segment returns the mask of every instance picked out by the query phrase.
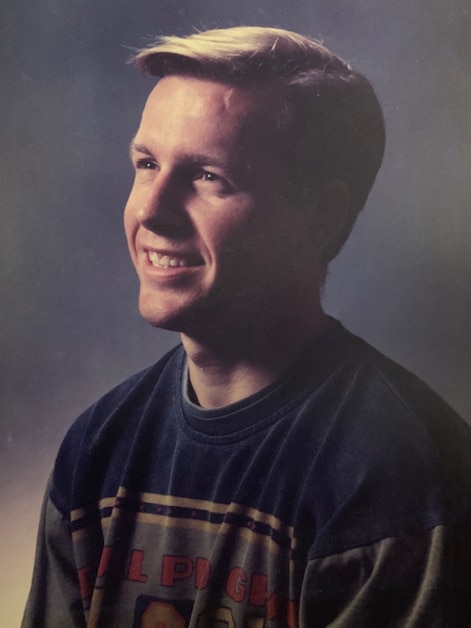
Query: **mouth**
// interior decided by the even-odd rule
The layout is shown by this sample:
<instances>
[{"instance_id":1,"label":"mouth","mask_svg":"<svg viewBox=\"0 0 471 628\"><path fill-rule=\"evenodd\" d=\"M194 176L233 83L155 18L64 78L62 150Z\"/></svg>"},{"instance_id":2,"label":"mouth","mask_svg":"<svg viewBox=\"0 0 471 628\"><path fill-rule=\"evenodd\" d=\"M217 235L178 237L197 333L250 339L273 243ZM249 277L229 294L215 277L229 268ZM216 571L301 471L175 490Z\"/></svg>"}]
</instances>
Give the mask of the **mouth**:
<instances>
[{"instance_id":1,"label":"mouth","mask_svg":"<svg viewBox=\"0 0 471 628\"><path fill-rule=\"evenodd\" d=\"M161 253L149 250L146 254L151 265L156 268L188 268L202 265L202 261L194 255L183 255L172 253Z\"/></svg>"}]
</instances>

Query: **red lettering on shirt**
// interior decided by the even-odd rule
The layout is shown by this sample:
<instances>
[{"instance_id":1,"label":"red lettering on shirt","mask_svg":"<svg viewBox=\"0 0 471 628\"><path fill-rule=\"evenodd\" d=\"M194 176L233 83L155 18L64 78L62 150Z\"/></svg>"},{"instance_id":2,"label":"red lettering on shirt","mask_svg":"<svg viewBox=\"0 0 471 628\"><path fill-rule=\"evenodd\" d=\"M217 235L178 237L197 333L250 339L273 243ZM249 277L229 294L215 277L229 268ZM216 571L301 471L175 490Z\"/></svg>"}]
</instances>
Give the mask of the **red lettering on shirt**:
<instances>
[{"instance_id":1,"label":"red lettering on shirt","mask_svg":"<svg viewBox=\"0 0 471 628\"><path fill-rule=\"evenodd\" d=\"M195 565L195 588L199 590L206 588L208 584L211 572L209 562L206 558L197 557Z\"/></svg>"},{"instance_id":2,"label":"red lettering on shirt","mask_svg":"<svg viewBox=\"0 0 471 628\"><path fill-rule=\"evenodd\" d=\"M101 558L97 574L97 577L100 578L104 576L108 570L111 559L112 553L112 546L104 546L101 556Z\"/></svg>"},{"instance_id":3,"label":"red lettering on shirt","mask_svg":"<svg viewBox=\"0 0 471 628\"><path fill-rule=\"evenodd\" d=\"M87 600L92 597L93 589L93 584L91 576L91 571L89 567L83 567L77 571L77 573L81 595L81 600Z\"/></svg>"},{"instance_id":4,"label":"red lettering on shirt","mask_svg":"<svg viewBox=\"0 0 471 628\"><path fill-rule=\"evenodd\" d=\"M142 573L142 569L144 557L144 551L136 549L132 551L131 556L127 578L131 581L145 583L148 579L148 575Z\"/></svg>"},{"instance_id":5,"label":"red lettering on shirt","mask_svg":"<svg viewBox=\"0 0 471 628\"><path fill-rule=\"evenodd\" d=\"M268 598L268 577L263 574L258 574L254 573L252 575L250 587L249 598L249 604L256 606L264 606Z\"/></svg>"},{"instance_id":6,"label":"red lettering on shirt","mask_svg":"<svg viewBox=\"0 0 471 628\"><path fill-rule=\"evenodd\" d=\"M295 601L288 599L285 595L278 593L273 593L267 601L267 618L271 620L277 618L286 618L289 628L297 628L297 606Z\"/></svg>"},{"instance_id":7,"label":"red lettering on shirt","mask_svg":"<svg viewBox=\"0 0 471 628\"><path fill-rule=\"evenodd\" d=\"M168 587L173 587L178 580L184 580L191 577L193 570L193 564L190 558L183 556L174 556L164 555L162 562L161 585Z\"/></svg>"},{"instance_id":8,"label":"red lettering on shirt","mask_svg":"<svg viewBox=\"0 0 471 628\"><path fill-rule=\"evenodd\" d=\"M244 570L238 567L234 567L230 572L227 580L226 587L226 591L229 596L232 599L237 602L240 602L244 599L246 591L247 576Z\"/></svg>"}]
</instances>

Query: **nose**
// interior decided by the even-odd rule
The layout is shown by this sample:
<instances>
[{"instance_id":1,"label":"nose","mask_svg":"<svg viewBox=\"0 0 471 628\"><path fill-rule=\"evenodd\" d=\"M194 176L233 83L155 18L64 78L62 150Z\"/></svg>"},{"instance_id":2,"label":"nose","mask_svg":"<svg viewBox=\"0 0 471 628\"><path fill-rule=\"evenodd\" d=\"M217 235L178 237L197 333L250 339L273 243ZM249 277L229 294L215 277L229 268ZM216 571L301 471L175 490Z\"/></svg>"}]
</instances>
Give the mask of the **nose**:
<instances>
[{"instance_id":1,"label":"nose","mask_svg":"<svg viewBox=\"0 0 471 628\"><path fill-rule=\"evenodd\" d=\"M143 227L165 237L172 238L182 238L190 234L192 230L192 223L186 209L186 194L184 182L171 174L160 172L151 183L139 191L135 199L137 218Z\"/></svg>"}]
</instances>

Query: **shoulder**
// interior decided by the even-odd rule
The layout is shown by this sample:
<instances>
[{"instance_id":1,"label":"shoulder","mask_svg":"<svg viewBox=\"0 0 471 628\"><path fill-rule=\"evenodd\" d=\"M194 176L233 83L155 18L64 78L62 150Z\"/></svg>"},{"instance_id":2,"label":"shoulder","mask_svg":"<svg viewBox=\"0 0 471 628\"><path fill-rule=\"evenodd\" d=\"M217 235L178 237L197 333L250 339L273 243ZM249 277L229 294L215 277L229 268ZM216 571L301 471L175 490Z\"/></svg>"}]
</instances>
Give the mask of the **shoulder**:
<instances>
[{"instance_id":1,"label":"shoulder","mask_svg":"<svg viewBox=\"0 0 471 628\"><path fill-rule=\"evenodd\" d=\"M359 338L352 336L352 341L358 348L355 368L349 398L354 415L356 406L362 413L364 426L372 429L377 435L384 434L383 443L389 443L388 450L399 446L407 451L411 448L416 454L421 451L440 460L445 455L449 463L451 457L458 455L458 460L468 459L471 442L471 427L435 392L417 376L384 355Z\"/></svg>"},{"instance_id":2,"label":"shoulder","mask_svg":"<svg viewBox=\"0 0 471 628\"><path fill-rule=\"evenodd\" d=\"M352 334L340 326L339 333L339 343L342 353L341 368L343 379L340 392L344 406L354 416L361 412L361 424L373 428L377 424L383 432L389 426L397 437L410 441L412 436L423 436L427 435L441 447L445 446L450 439L461 439L471 443L471 428L445 401L417 376L389 358L360 338Z\"/></svg>"},{"instance_id":3,"label":"shoulder","mask_svg":"<svg viewBox=\"0 0 471 628\"><path fill-rule=\"evenodd\" d=\"M469 511L471 491L471 428L442 399L417 377L377 351L361 339L343 331L344 360L332 382L337 394L335 410L330 417L321 448L317 453L315 467L318 478L322 477L322 483L316 482L315 508L319 530L314 554L321 555L404 533L408 529L430 529L438 525L458 522Z\"/></svg>"},{"instance_id":4,"label":"shoulder","mask_svg":"<svg viewBox=\"0 0 471 628\"><path fill-rule=\"evenodd\" d=\"M85 486L99 486L100 474L110 462L111 456L119 456L120 449L129 445L139 427L140 419L151 399L158 396L165 404L165 397L178 394L179 366L183 358L183 351L180 345L169 352L156 363L133 375L108 392L79 416L70 427L61 445L55 463L50 492L51 498L57 508L65 517L73 507L73 495L82 493L81 488Z\"/></svg>"}]
</instances>

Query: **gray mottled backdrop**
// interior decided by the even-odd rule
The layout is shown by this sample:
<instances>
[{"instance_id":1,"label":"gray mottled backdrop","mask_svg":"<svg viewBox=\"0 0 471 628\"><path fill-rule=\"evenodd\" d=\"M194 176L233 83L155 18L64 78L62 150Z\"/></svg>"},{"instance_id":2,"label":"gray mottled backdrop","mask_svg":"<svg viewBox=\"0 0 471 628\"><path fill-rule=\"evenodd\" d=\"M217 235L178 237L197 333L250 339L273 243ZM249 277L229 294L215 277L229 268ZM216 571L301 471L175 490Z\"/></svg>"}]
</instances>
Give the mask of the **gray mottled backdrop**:
<instances>
[{"instance_id":1,"label":"gray mottled backdrop","mask_svg":"<svg viewBox=\"0 0 471 628\"><path fill-rule=\"evenodd\" d=\"M131 373L158 358L177 338L149 328L140 320L136 310L137 283L126 253L120 217L132 178L126 152L151 80L142 78L126 63L131 47L143 45L155 35L242 24L278 25L319 38L372 79L384 108L388 132L388 149L379 179L349 243L331 269L325 296L326 308L356 332L419 374L467 418L471 420L471 254L470 239L471 153L471 61L469 0L296 0L237 0L2 0L1 157L0 181L2 281L1 340L2 378L1 448L2 498L2 625L17 625L28 586L41 493L60 440L73 418L99 395Z\"/></svg>"}]
</instances>

